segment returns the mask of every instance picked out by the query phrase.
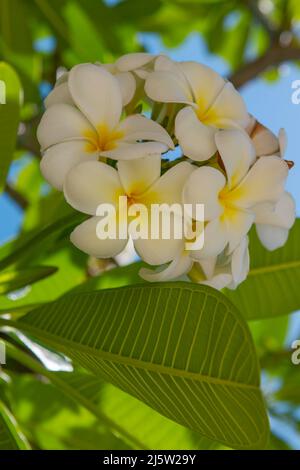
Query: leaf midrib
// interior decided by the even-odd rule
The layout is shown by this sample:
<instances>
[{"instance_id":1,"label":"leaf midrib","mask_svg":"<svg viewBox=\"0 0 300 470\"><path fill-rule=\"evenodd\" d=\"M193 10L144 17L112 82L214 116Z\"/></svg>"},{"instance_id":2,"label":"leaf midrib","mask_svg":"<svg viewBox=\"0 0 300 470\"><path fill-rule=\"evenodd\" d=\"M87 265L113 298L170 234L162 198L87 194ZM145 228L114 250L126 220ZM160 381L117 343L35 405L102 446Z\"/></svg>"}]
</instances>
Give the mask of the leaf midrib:
<instances>
[{"instance_id":1,"label":"leaf midrib","mask_svg":"<svg viewBox=\"0 0 300 470\"><path fill-rule=\"evenodd\" d=\"M253 385L209 376L180 369L176 369L168 366L143 361L133 358L131 358L92 348L88 346L68 340L59 338L51 333L44 334L41 330L33 326L20 322L16 322L9 320L4 320L0 319L0 324L25 331L34 335L48 343L59 348L68 355L70 354L70 347L74 350L81 351L86 354L98 357L103 360L107 360L116 363L128 365L134 367L168 375L190 379L201 382L211 383L217 385L225 385L227 386L259 391L259 383Z\"/></svg>"},{"instance_id":2,"label":"leaf midrib","mask_svg":"<svg viewBox=\"0 0 300 470\"><path fill-rule=\"evenodd\" d=\"M272 265L266 266L250 269L249 274L247 275L251 276L262 275L266 273L269 273L291 269L300 268L300 260L295 260L297 261L291 261L283 263L280 263Z\"/></svg>"}]
</instances>

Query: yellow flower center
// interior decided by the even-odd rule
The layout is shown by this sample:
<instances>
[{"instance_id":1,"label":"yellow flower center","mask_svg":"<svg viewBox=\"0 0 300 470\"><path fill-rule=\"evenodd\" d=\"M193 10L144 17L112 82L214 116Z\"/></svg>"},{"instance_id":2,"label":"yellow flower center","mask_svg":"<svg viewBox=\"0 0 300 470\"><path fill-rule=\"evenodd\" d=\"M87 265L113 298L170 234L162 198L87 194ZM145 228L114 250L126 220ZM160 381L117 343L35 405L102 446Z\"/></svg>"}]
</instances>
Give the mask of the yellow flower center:
<instances>
[{"instance_id":1,"label":"yellow flower center","mask_svg":"<svg viewBox=\"0 0 300 470\"><path fill-rule=\"evenodd\" d=\"M110 130L106 124L101 124L97 126L96 132L92 130L88 129L83 132L83 135L88 141L85 148L86 152L91 153L98 151L102 152L103 151L107 151L115 149L117 146L117 141L123 137L124 133L118 130Z\"/></svg>"},{"instance_id":2,"label":"yellow flower center","mask_svg":"<svg viewBox=\"0 0 300 470\"><path fill-rule=\"evenodd\" d=\"M198 98L196 102L197 107L196 107L195 111L198 118L204 124L218 127L217 125L218 117L219 117L216 111L213 107L209 106L205 99L201 98Z\"/></svg>"},{"instance_id":3,"label":"yellow flower center","mask_svg":"<svg viewBox=\"0 0 300 470\"><path fill-rule=\"evenodd\" d=\"M235 200L238 199L232 190L227 186L226 186L220 191L219 196L219 200L224 209L224 211L220 218L223 220L228 219L232 219L236 213Z\"/></svg>"}]
</instances>

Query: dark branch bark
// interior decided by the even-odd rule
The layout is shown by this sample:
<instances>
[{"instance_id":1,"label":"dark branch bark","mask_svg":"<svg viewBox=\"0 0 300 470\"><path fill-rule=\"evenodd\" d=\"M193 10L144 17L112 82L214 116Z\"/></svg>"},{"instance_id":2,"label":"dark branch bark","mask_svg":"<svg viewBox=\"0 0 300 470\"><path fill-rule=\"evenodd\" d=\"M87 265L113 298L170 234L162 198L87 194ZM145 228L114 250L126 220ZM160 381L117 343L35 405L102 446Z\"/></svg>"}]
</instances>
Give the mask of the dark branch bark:
<instances>
[{"instance_id":1,"label":"dark branch bark","mask_svg":"<svg viewBox=\"0 0 300 470\"><path fill-rule=\"evenodd\" d=\"M229 79L234 85L238 88L242 86L249 81L255 78L267 69L272 66L278 65L284 62L289 61L296 60L300 60L300 47L287 47L285 48L278 45L273 45L264 55L248 63L235 72Z\"/></svg>"},{"instance_id":2,"label":"dark branch bark","mask_svg":"<svg viewBox=\"0 0 300 470\"><path fill-rule=\"evenodd\" d=\"M276 28L275 26L269 19L259 8L257 2L257 0L247 0L247 4L249 9L256 20L256 21L262 25L269 35L271 40L272 41L273 41L278 37L279 33Z\"/></svg>"},{"instance_id":3,"label":"dark branch bark","mask_svg":"<svg viewBox=\"0 0 300 470\"><path fill-rule=\"evenodd\" d=\"M12 198L22 210L26 210L28 206L28 202L26 198L20 193L16 190L8 183L6 183L4 188L6 193L10 196L11 200Z\"/></svg>"}]
</instances>

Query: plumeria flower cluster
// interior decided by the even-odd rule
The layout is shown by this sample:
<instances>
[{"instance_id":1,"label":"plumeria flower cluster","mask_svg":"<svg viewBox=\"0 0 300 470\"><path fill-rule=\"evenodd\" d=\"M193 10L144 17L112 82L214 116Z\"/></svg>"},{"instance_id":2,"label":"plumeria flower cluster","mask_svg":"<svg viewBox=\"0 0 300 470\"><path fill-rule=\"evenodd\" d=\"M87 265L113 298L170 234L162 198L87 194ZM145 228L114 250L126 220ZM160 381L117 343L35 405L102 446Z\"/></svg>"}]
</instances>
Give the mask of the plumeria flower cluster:
<instances>
[{"instance_id":1,"label":"plumeria flower cluster","mask_svg":"<svg viewBox=\"0 0 300 470\"><path fill-rule=\"evenodd\" d=\"M101 218L98 211L99 204L109 204L118 209L120 195L127 199L128 217L133 204L142 204L149 208L154 204L189 206L204 205L204 220L197 220L198 214L192 210L183 223L180 215L174 214L175 224L188 224L191 231L196 230L195 237L204 236L204 245L200 249L187 250L185 235L178 239L172 232L167 240L163 236L133 239L134 247L139 257L153 268L141 268L140 275L148 281L163 281L188 276L191 280L221 289L227 287L234 289L246 278L249 271L248 233L254 224L261 243L269 250L277 249L285 243L295 219L295 204L290 194L285 191L285 184L292 162L284 160L286 137L283 130L276 136L248 113L244 101L233 85L207 66L193 61L176 62L165 56L138 53L125 55L112 64L81 64L74 67L60 78L45 101L46 109L38 129L38 139L42 150L41 171L48 182L55 188L64 192L65 199L75 209L90 216L70 234L72 243L84 252L99 258L111 258L122 252L131 238L130 230L125 228L125 237L100 239L97 234L97 226ZM116 223L121 229L125 222L119 217Z\"/></svg>"}]
</instances>

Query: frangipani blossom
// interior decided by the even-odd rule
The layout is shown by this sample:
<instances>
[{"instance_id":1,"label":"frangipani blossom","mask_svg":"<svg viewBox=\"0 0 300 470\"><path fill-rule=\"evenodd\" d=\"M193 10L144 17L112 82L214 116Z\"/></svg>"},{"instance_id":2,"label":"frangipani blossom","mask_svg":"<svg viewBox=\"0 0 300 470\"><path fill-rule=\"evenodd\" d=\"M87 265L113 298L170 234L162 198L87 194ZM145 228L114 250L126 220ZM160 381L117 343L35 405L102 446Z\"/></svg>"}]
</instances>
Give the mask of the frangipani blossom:
<instances>
[{"instance_id":1,"label":"frangipani blossom","mask_svg":"<svg viewBox=\"0 0 300 470\"><path fill-rule=\"evenodd\" d=\"M205 207L205 219L207 223L205 229L205 240L203 249L198 252L199 259L216 256L224 250L225 246L229 245L229 253L236 249L251 227L255 219L253 207L262 202L276 203L283 194L285 181L288 173L288 166L282 159L276 156L262 157L255 162L255 151L247 134L236 130L220 131L216 134L216 144L226 172L226 177L220 170L207 166L199 168L192 173L187 182L184 189L184 202L192 204L203 203ZM196 257L196 252L192 255Z\"/></svg>"},{"instance_id":2,"label":"frangipani blossom","mask_svg":"<svg viewBox=\"0 0 300 470\"><path fill-rule=\"evenodd\" d=\"M150 74L146 80L145 87L146 94L154 101L165 103L179 103L188 105L178 112L175 122L175 134L184 154L194 160L201 161L209 159L217 150L214 136L218 129L245 128L249 122L249 116L242 98L232 85L207 66L194 62L184 62L174 63L157 59L156 71Z\"/></svg>"},{"instance_id":3,"label":"frangipani blossom","mask_svg":"<svg viewBox=\"0 0 300 470\"><path fill-rule=\"evenodd\" d=\"M113 159L130 160L164 152L173 147L172 140L166 131L157 123L141 115L131 115L121 121L122 109L122 95L117 79L102 67L91 64L83 64L74 67L69 73L67 84L69 93L72 98L72 103L63 101L52 104L47 108L41 120L37 133L43 154L41 169L44 176L54 187L61 190L66 175L71 168L81 162L89 160L96 160L100 157L105 157Z\"/></svg>"},{"instance_id":4,"label":"frangipani blossom","mask_svg":"<svg viewBox=\"0 0 300 470\"><path fill-rule=\"evenodd\" d=\"M248 274L250 265L249 253L248 246L249 242L248 237L244 237L238 246L232 253L228 255L226 248L223 253L217 257L200 260L194 264L192 269L189 274L190 279L194 282L210 286L216 289L220 290L226 287L230 289L234 289L245 280Z\"/></svg>"},{"instance_id":5,"label":"frangipani blossom","mask_svg":"<svg viewBox=\"0 0 300 470\"><path fill-rule=\"evenodd\" d=\"M287 142L287 138L285 130L282 128L279 130L278 137L269 129L258 121L251 115L249 124L246 130L250 137L254 146L257 158L262 156L277 155L284 158Z\"/></svg>"},{"instance_id":6,"label":"frangipani blossom","mask_svg":"<svg viewBox=\"0 0 300 470\"><path fill-rule=\"evenodd\" d=\"M267 249L271 251L283 246L287 242L289 231L295 222L296 212L295 202L292 196L288 192L284 192L280 199L275 204L269 203L258 204L254 209L255 214L256 230L259 238L261 242Z\"/></svg>"},{"instance_id":7,"label":"frangipani blossom","mask_svg":"<svg viewBox=\"0 0 300 470\"><path fill-rule=\"evenodd\" d=\"M97 215L98 205L105 203L113 205L118 210L119 196L125 196L127 200L129 217L130 208L136 204L142 204L150 209L151 204L181 204L183 186L193 169L191 164L183 162L168 171L160 177L160 155L153 155L134 161L118 161L118 171L105 163L97 162L88 162L82 163L72 169L68 174L65 181L64 192L66 199L72 207L80 211L94 216L75 228L71 236L71 241L81 250L91 255L102 258L114 256L122 251L126 246L130 232L127 238L99 239L97 235L97 225L101 218ZM173 238L169 239L149 239L137 239L133 241L136 250L143 260L150 264L157 265L167 263L173 260L180 251L182 240ZM118 228L123 225L124 221L117 219ZM148 224L148 218L143 222Z\"/></svg>"},{"instance_id":8,"label":"frangipani blossom","mask_svg":"<svg viewBox=\"0 0 300 470\"><path fill-rule=\"evenodd\" d=\"M81 64L60 76L45 102L46 109L38 129L38 136L42 149L41 170L48 182L57 189L64 190L65 199L75 209L92 216L74 230L71 236L72 243L83 251L98 258L119 257L128 248L151 266L140 269L141 277L151 282L190 278L194 282L206 284L218 289L235 288L246 278L249 270L248 232L254 223L262 244L271 251L283 245L295 220L295 204L292 196L283 189L292 162L284 160L287 136L282 128L277 136L248 113L243 100L232 84L225 80L207 66L193 62L176 62L163 55L137 53L123 55L113 63ZM163 154L174 147L173 139L181 151L179 156L170 160ZM146 105L151 112L152 120L140 114Z\"/></svg>"},{"instance_id":9,"label":"frangipani blossom","mask_svg":"<svg viewBox=\"0 0 300 470\"><path fill-rule=\"evenodd\" d=\"M123 105L126 106L134 99L136 103L143 93L143 86L144 80L153 68L156 56L148 53L130 53L122 56L114 63L106 64L98 64L102 66L116 77L119 83L121 89L123 100Z\"/></svg>"}]
</instances>

